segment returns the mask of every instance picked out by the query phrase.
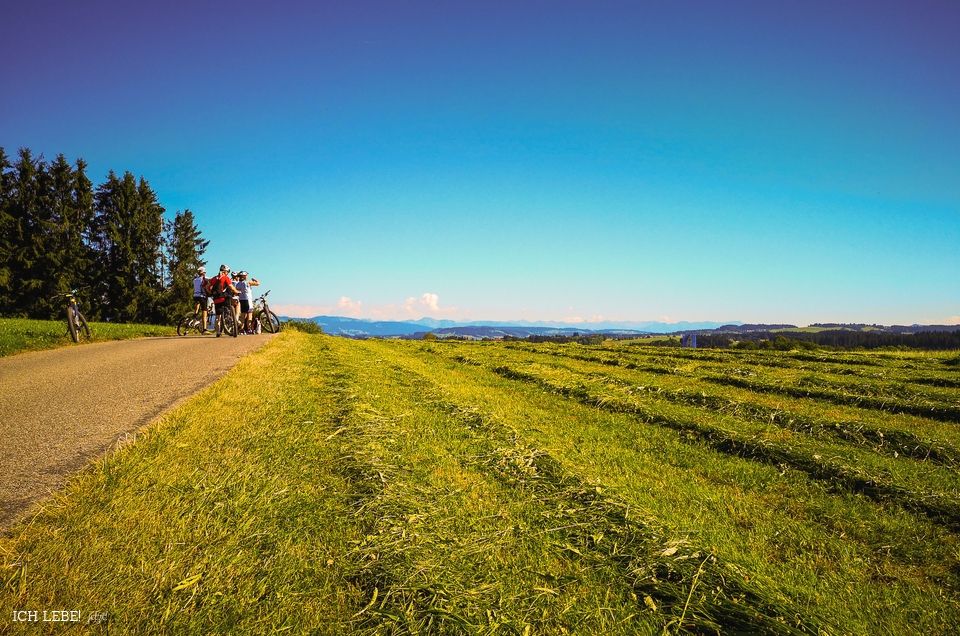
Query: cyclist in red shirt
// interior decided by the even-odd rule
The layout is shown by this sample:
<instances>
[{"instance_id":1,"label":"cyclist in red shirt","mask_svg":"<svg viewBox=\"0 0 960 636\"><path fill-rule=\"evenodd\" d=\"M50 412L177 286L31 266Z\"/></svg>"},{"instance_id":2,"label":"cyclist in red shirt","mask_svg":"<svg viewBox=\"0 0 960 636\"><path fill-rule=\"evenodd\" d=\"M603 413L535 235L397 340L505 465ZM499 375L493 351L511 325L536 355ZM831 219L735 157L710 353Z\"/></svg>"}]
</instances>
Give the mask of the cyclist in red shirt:
<instances>
[{"instance_id":1,"label":"cyclist in red shirt","mask_svg":"<svg viewBox=\"0 0 960 636\"><path fill-rule=\"evenodd\" d=\"M208 293L214 300L214 307L217 315L222 315L222 312L227 311L234 312L234 319L236 322L237 316L231 302L227 302L233 295L238 293L232 282L230 275L230 268L225 264L220 266L219 274L208 281L207 284ZM217 336L220 337L220 331L217 329Z\"/></svg>"}]
</instances>

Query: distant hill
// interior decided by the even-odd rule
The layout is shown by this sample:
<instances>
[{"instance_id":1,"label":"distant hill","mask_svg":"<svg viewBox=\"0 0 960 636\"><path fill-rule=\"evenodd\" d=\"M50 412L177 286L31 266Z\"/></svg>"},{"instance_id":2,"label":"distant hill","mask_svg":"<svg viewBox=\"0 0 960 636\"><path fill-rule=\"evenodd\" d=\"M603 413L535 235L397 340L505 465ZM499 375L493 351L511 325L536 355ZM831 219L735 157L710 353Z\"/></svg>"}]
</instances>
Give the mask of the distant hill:
<instances>
[{"instance_id":1,"label":"distant hill","mask_svg":"<svg viewBox=\"0 0 960 636\"><path fill-rule=\"evenodd\" d=\"M622 330L593 330L574 328L566 328L511 326L458 326L431 330L431 332L440 337L463 337L477 339L491 339L508 337L521 338L527 338L533 336L568 336L597 334L624 337L649 335L649 332ZM411 338L421 338L428 332L414 333Z\"/></svg>"},{"instance_id":2,"label":"distant hill","mask_svg":"<svg viewBox=\"0 0 960 636\"><path fill-rule=\"evenodd\" d=\"M642 336L652 334L672 334L695 333L704 335L731 336L736 340L738 336L748 336L752 339L796 333L835 331L907 335L917 333L957 331L960 327L953 325L895 325L891 326L860 324L818 323L805 327L785 323L687 322L668 323L655 321L635 322L588 322L580 323L513 321L459 321L424 318L408 321L378 321L337 316L317 316L310 319L322 327L325 333L356 338L382 337L419 339L429 332L442 337L489 338L544 336L563 336L599 334L615 337Z\"/></svg>"},{"instance_id":3,"label":"distant hill","mask_svg":"<svg viewBox=\"0 0 960 636\"><path fill-rule=\"evenodd\" d=\"M550 326L532 323L482 322L459 323L455 321L424 319L413 321L376 321L334 316L317 316L310 319L322 327L325 333L357 338L378 337L420 338L430 332L446 337L456 336L472 338L501 338L507 336L523 338L533 335L567 335L597 333L604 333L620 335L643 335L651 332L638 330L618 329L590 329L563 323L556 323L564 326Z\"/></svg>"},{"instance_id":4,"label":"distant hill","mask_svg":"<svg viewBox=\"0 0 960 636\"><path fill-rule=\"evenodd\" d=\"M424 318L413 321L381 321L324 315L308 319L320 325L325 333L353 337L409 337L430 332L440 335L484 338L494 338L509 335L522 338L532 335L563 335L601 333L624 336L654 333L671 333L683 330L712 329L727 324L736 325L740 323L706 322L689 322L669 323L653 321L637 322L618 322L612 321L573 323L546 321L459 321Z\"/></svg>"}]
</instances>

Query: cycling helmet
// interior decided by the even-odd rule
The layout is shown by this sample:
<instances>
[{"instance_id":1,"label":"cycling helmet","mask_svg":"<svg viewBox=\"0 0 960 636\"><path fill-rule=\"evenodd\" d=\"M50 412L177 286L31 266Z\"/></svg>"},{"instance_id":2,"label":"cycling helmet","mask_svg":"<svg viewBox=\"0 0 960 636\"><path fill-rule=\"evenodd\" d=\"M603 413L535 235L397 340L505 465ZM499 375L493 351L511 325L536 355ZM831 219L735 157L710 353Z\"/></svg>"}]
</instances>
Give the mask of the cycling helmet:
<instances>
[{"instance_id":1,"label":"cycling helmet","mask_svg":"<svg viewBox=\"0 0 960 636\"><path fill-rule=\"evenodd\" d=\"M197 269L198 274L205 274L206 272L206 270L204 266L199 266Z\"/></svg>"},{"instance_id":2,"label":"cycling helmet","mask_svg":"<svg viewBox=\"0 0 960 636\"><path fill-rule=\"evenodd\" d=\"M231 271L229 267L225 264L222 264L219 269L222 272L229 272Z\"/></svg>"}]
</instances>

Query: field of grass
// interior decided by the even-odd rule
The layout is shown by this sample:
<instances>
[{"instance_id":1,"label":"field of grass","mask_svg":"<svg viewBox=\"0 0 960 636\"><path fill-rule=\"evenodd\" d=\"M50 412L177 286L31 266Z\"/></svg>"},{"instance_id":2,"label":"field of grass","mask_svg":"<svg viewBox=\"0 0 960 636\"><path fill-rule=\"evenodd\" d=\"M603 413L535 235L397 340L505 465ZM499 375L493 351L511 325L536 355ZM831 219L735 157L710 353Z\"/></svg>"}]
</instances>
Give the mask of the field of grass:
<instances>
[{"instance_id":1,"label":"field of grass","mask_svg":"<svg viewBox=\"0 0 960 636\"><path fill-rule=\"evenodd\" d=\"M26 351L54 348L74 344L70 338L64 321L0 318L0 357ZM149 336L158 336L175 335L176 331L174 327L136 324L124 324L92 322L90 326L92 341L118 340Z\"/></svg>"},{"instance_id":2,"label":"field of grass","mask_svg":"<svg viewBox=\"0 0 960 636\"><path fill-rule=\"evenodd\" d=\"M109 614L103 633L334 633L599 634L730 633L789 634L953 634L960 621L960 369L953 354L696 351L613 343L597 346L509 343L358 341L287 331L128 444L83 470L63 491L1 539L0 621L9 621L15 609L75 609Z\"/></svg>"}]
</instances>

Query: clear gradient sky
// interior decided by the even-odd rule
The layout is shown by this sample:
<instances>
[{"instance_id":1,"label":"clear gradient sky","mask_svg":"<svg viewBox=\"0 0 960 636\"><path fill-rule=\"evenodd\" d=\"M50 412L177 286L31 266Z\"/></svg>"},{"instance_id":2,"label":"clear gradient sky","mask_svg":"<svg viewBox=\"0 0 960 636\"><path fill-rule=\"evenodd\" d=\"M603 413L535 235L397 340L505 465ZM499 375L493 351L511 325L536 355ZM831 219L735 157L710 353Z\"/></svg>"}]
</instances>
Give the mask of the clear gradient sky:
<instances>
[{"instance_id":1,"label":"clear gradient sky","mask_svg":"<svg viewBox=\"0 0 960 636\"><path fill-rule=\"evenodd\" d=\"M777 322L960 323L960 1L544 2L209 2L5 2L0 17L0 143L11 155L22 145L51 159L59 152L89 161L91 178L99 184L110 168L148 178L169 212L190 207L211 243L209 262L251 270L285 313L397 318L576 320L729 320Z\"/></svg>"}]
</instances>

